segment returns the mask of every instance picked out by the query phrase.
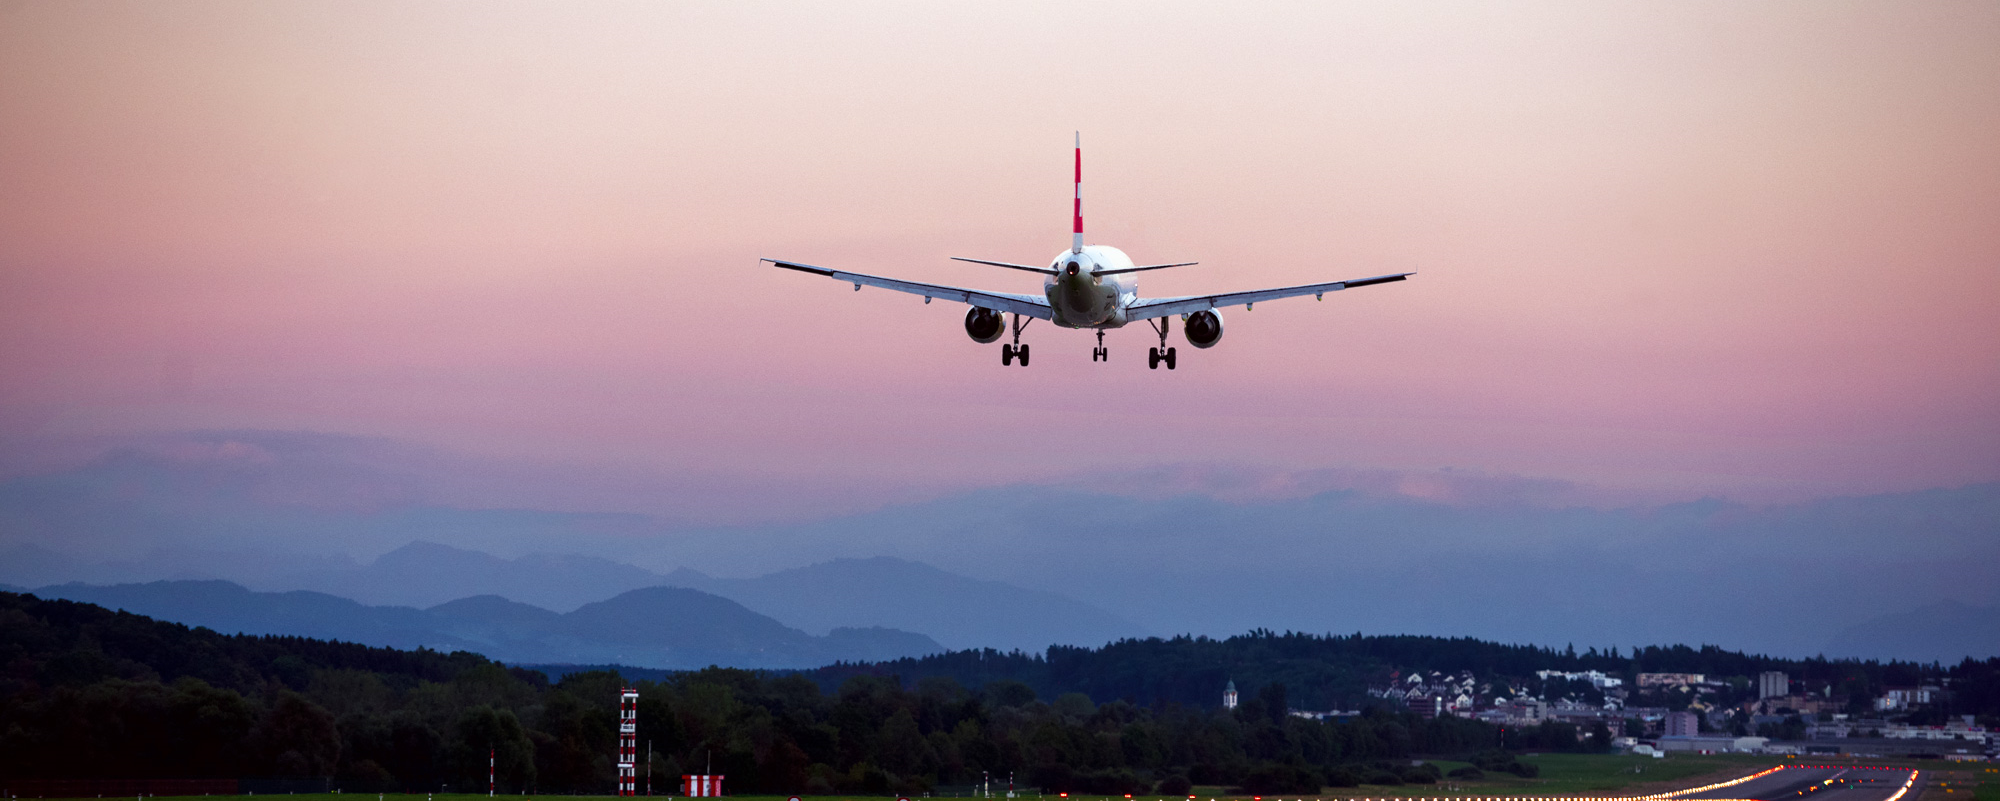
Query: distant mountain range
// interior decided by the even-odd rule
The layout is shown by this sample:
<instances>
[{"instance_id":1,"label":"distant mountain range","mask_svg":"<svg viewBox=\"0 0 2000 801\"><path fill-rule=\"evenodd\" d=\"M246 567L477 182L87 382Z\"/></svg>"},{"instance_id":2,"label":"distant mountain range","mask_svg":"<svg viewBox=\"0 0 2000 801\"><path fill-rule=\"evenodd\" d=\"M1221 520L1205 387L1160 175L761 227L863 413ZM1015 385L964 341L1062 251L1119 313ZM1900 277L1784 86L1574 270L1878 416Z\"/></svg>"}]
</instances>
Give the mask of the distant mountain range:
<instances>
[{"instance_id":1,"label":"distant mountain range","mask_svg":"<svg viewBox=\"0 0 2000 801\"><path fill-rule=\"evenodd\" d=\"M841 661L880 661L942 652L944 648L925 635L879 627L836 627L824 636L813 636L713 594L675 586L635 589L563 614L491 595L469 597L425 609L396 606L370 606L316 591L254 592L232 582L209 580L99 586L65 584L34 590L41 597L74 600L228 633L292 635L393 647L472 651L512 663L615 663L654 668L685 669L715 665L750 668L809 668Z\"/></svg>"},{"instance_id":2,"label":"distant mountain range","mask_svg":"<svg viewBox=\"0 0 2000 801\"><path fill-rule=\"evenodd\" d=\"M551 610L568 611L633 590L667 583L659 573L604 558L564 554L533 553L508 560L485 553L418 540L382 555L369 564L340 568L319 568L278 576L261 583L268 589L309 589L375 604L427 607L475 595L496 595Z\"/></svg>"},{"instance_id":3,"label":"distant mountain range","mask_svg":"<svg viewBox=\"0 0 2000 801\"><path fill-rule=\"evenodd\" d=\"M599 557L537 553L511 559L429 542L412 542L364 565L312 563L306 569L235 581L255 589L274 593L301 590L378 606L429 609L478 596L495 596L543 613L565 612L650 587L683 587L726 598L789 627L828 637L838 630L883 627L924 633L950 649L989 648L1038 652L1053 644L1093 646L1150 633L1131 621L1060 594L968 578L920 563L891 558L840 559L748 579L715 578L686 568L666 575ZM17 549L0 562L19 557L18 567L0 576L25 586L20 577L51 577L44 584L79 581L99 585L144 583L130 580L103 580L104 572L68 563L51 551L30 546ZM403 631L408 625L395 622L390 630ZM201 577L235 579L225 574Z\"/></svg>"},{"instance_id":4,"label":"distant mountain range","mask_svg":"<svg viewBox=\"0 0 2000 801\"><path fill-rule=\"evenodd\" d=\"M923 564L887 557L839 559L750 579L716 579L686 568L666 575L667 584L697 589L734 600L747 607L809 631L827 631L862 620L894 628L925 632L952 649L991 647L1039 652L1052 644L1100 646L1118 639L1148 635L1138 624L1093 606L1053 592L1030 590L1000 582L974 580Z\"/></svg>"}]
</instances>

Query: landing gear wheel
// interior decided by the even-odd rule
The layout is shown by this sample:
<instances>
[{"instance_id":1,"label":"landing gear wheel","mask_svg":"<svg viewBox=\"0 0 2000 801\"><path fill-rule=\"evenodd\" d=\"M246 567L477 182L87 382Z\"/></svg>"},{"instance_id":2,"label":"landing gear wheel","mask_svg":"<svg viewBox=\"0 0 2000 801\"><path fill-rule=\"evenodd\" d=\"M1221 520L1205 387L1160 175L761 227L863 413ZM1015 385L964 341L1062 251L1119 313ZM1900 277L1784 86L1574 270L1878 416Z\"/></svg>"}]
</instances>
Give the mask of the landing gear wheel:
<instances>
[{"instance_id":1,"label":"landing gear wheel","mask_svg":"<svg viewBox=\"0 0 2000 801\"><path fill-rule=\"evenodd\" d=\"M1019 339L1022 331L1034 318L1024 318L1019 314L1013 314L1012 330L1013 340L1011 344L1002 344L1002 360L1003 366L1010 365L1017 357L1022 367L1029 365L1030 350L1028 345L1020 344Z\"/></svg>"},{"instance_id":2,"label":"landing gear wheel","mask_svg":"<svg viewBox=\"0 0 2000 801\"><path fill-rule=\"evenodd\" d=\"M1097 346L1092 352L1092 358L1094 362L1102 361L1108 363L1108 350L1104 345L1104 331L1100 329L1096 332L1097 342Z\"/></svg>"},{"instance_id":3,"label":"landing gear wheel","mask_svg":"<svg viewBox=\"0 0 2000 801\"><path fill-rule=\"evenodd\" d=\"M1148 321L1160 338L1160 346L1149 349L1149 369L1157 369L1163 361L1169 370L1175 370L1177 361L1177 352L1175 348L1167 346L1166 341L1170 325L1169 318L1162 317L1155 321Z\"/></svg>"}]
</instances>

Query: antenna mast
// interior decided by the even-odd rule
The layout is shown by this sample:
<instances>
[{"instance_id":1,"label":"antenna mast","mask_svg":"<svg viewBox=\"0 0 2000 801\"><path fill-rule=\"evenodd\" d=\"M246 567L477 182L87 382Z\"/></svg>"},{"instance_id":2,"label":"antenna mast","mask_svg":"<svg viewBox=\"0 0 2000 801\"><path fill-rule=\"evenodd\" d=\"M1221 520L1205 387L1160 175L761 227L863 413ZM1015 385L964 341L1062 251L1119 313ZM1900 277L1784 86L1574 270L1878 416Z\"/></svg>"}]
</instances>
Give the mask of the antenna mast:
<instances>
[{"instance_id":1,"label":"antenna mast","mask_svg":"<svg viewBox=\"0 0 2000 801\"><path fill-rule=\"evenodd\" d=\"M619 747L617 767L618 775L618 796L636 796L636 705L639 695L635 689L623 688L620 696Z\"/></svg>"}]
</instances>

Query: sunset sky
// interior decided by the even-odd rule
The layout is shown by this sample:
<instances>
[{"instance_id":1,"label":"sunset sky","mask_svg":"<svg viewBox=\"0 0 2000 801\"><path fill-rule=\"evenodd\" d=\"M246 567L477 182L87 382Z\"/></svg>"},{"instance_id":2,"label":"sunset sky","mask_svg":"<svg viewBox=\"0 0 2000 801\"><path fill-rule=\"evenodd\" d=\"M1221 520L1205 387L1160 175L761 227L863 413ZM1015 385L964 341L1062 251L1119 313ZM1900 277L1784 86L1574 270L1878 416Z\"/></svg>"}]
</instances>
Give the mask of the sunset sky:
<instances>
[{"instance_id":1,"label":"sunset sky","mask_svg":"<svg viewBox=\"0 0 2000 801\"><path fill-rule=\"evenodd\" d=\"M438 502L656 514L720 524L809 518L981 487L1051 480L1126 487L1146 471L1215 464L1243 471L1454 471L1575 483L1584 502L1627 503L1716 496L1761 503L2000 481L2000 4L1987 2L1074 4L9 2L0 8L0 471L12 477L68 467L121 440L204 430L306 431L380 438L499 468ZM1109 364L1092 363L1088 333L1032 325L1033 367L1008 368L960 330L963 307L771 269L759 256L1012 292L1039 291L1033 275L947 261L950 255L1035 263L1068 246L1070 141L1084 141L1086 238L1150 262L1199 260L1200 266L1144 274L1142 295L1190 294L1419 271L1410 282L1229 311L1226 339L1211 351L1180 346L1178 371L1145 369L1146 328L1111 332Z\"/></svg>"}]
</instances>

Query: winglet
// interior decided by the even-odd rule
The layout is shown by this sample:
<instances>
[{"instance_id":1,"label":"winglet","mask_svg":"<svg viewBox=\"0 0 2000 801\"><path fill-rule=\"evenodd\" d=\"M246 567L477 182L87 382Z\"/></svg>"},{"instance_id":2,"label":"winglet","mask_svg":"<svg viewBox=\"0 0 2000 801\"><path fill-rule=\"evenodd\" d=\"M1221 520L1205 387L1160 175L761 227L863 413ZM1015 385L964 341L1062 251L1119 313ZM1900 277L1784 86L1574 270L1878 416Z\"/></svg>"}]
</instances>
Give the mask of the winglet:
<instances>
[{"instance_id":1,"label":"winglet","mask_svg":"<svg viewBox=\"0 0 2000 801\"><path fill-rule=\"evenodd\" d=\"M1083 246L1083 219L1081 211L1081 161L1080 130L1076 133L1075 156L1075 187L1072 252L1079 254Z\"/></svg>"}]
</instances>

